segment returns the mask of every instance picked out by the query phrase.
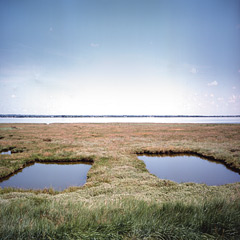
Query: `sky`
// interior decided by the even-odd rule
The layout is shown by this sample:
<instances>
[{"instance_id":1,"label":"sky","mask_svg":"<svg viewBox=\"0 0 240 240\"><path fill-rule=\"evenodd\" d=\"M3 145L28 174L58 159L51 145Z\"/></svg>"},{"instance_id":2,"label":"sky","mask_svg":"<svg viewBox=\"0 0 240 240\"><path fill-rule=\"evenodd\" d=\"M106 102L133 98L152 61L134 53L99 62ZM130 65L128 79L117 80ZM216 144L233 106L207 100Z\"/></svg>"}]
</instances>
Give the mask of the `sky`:
<instances>
[{"instance_id":1,"label":"sky","mask_svg":"<svg viewBox=\"0 0 240 240\"><path fill-rule=\"evenodd\" d=\"M97 115L114 114L195 115L233 115L240 114L240 0L35 0L0 0L0 114L83 114Z\"/></svg>"}]
</instances>

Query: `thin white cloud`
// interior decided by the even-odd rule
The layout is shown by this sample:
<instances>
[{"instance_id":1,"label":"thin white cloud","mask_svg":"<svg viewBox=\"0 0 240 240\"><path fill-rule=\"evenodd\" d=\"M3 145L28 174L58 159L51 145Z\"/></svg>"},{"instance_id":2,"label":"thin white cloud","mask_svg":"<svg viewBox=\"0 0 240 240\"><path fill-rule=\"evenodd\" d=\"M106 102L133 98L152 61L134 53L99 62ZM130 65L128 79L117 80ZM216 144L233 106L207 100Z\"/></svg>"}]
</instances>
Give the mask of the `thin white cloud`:
<instances>
[{"instance_id":1,"label":"thin white cloud","mask_svg":"<svg viewBox=\"0 0 240 240\"><path fill-rule=\"evenodd\" d=\"M180 67L193 74L201 73L202 74L206 73L210 70L209 69L213 68L211 66L203 65L199 65L188 63L184 63L180 65Z\"/></svg>"},{"instance_id":2,"label":"thin white cloud","mask_svg":"<svg viewBox=\"0 0 240 240\"><path fill-rule=\"evenodd\" d=\"M192 74L196 74L198 72L197 68L193 67L192 67L190 71Z\"/></svg>"},{"instance_id":3,"label":"thin white cloud","mask_svg":"<svg viewBox=\"0 0 240 240\"><path fill-rule=\"evenodd\" d=\"M236 88L237 87L233 86L232 89L235 90Z\"/></svg>"},{"instance_id":4,"label":"thin white cloud","mask_svg":"<svg viewBox=\"0 0 240 240\"><path fill-rule=\"evenodd\" d=\"M94 48L99 47L101 45L97 43L91 43L90 46Z\"/></svg>"},{"instance_id":5,"label":"thin white cloud","mask_svg":"<svg viewBox=\"0 0 240 240\"><path fill-rule=\"evenodd\" d=\"M18 65L13 65L11 66L7 66L2 68L1 70L1 74L5 76L2 76L4 77L0 76L0 82L14 82L16 83L29 81L27 80L32 79L39 79L43 70L41 66L29 65L24 66Z\"/></svg>"},{"instance_id":6,"label":"thin white cloud","mask_svg":"<svg viewBox=\"0 0 240 240\"><path fill-rule=\"evenodd\" d=\"M237 99L237 98L238 97L233 94L230 98L229 96L229 101L227 102L231 103L235 103Z\"/></svg>"},{"instance_id":7,"label":"thin white cloud","mask_svg":"<svg viewBox=\"0 0 240 240\"><path fill-rule=\"evenodd\" d=\"M52 32L53 31L53 27L50 27L49 30L49 32Z\"/></svg>"},{"instance_id":8,"label":"thin white cloud","mask_svg":"<svg viewBox=\"0 0 240 240\"><path fill-rule=\"evenodd\" d=\"M217 81L213 81L213 82L208 83L208 86L217 86L218 84L218 82Z\"/></svg>"},{"instance_id":9,"label":"thin white cloud","mask_svg":"<svg viewBox=\"0 0 240 240\"><path fill-rule=\"evenodd\" d=\"M11 98L16 98L16 96L17 95L13 94L12 93Z\"/></svg>"}]
</instances>

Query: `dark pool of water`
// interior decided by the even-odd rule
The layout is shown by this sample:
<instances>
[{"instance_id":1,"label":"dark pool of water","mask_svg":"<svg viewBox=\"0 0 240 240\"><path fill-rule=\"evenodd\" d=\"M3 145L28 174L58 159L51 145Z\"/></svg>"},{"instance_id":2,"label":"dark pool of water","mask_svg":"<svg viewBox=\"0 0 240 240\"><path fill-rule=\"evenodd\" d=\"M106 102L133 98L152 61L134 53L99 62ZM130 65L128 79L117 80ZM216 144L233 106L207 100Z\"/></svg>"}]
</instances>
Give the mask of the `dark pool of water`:
<instances>
[{"instance_id":1,"label":"dark pool of water","mask_svg":"<svg viewBox=\"0 0 240 240\"><path fill-rule=\"evenodd\" d=\"M12 176L7 179L3 179L0 183L0 187L4 188L5 187L12 187L28 189L42 189L51 187L56 190L62 190L67 188L71 186L79 186L83 185L86 181L87 177L87 173L91 167L91 164L79 162L77 163L36 163L26 167Z\"/></svg>"},{"instance_id":2,"label":"dark pool of water","mask_svg":"<svg viewBox=\"0 0 240 240\"><path fill-rule=\"evenodd\" d=\"M208 185L220 185L237 182L240 182L240 174L228 168L223 164L219 162L212 161L202 158L195 156L180 155L164 156L148 156L144 155L142 156L138 156L138 158L144 161L149 172L155 175L161 179L166 179L174 181L179 183L186 182L204 183Z\"/></svg>"}]
</instances>

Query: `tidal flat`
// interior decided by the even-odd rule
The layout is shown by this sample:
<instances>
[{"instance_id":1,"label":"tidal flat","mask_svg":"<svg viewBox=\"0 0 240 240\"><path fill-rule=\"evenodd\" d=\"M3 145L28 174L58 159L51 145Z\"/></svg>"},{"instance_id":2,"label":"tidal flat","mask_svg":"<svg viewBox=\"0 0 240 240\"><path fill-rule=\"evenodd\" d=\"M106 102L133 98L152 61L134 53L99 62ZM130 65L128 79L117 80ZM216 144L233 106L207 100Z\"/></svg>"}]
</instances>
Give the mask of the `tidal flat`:
<instances>
[{"instance_id":1,"label":"tidal flat","mask_svg":"<svg viewBox=\"0 0 240 240\"><path fill-rule=\"evenodd\" d=\"M155 239L240 239L240 182L217 186L208 186L204 184L188 183L178 183L168 180L163 180L148 172L143 161L138 159L139 154L149 154L185 153L198 155L222 162L236 171L240 171L240 124L170 124L148 123L81 123L61 124L0 124L0 152L7 152L11 150L11 154L0 154L0 178L6 177L34 162L73 162L81 161L93 163L87 175L87 181L82 187L70 187L62 191L51 189L32 190L8 188L0 189L0 239Z\"/></svg>"}]
</instances>

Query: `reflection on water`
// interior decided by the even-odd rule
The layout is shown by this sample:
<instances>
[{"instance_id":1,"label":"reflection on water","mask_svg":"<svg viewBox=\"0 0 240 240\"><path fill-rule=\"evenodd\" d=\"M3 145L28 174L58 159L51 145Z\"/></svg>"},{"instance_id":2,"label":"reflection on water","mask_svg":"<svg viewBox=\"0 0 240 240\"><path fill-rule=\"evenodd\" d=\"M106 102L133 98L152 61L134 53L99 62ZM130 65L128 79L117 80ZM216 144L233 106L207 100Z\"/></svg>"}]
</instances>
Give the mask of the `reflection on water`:
<instances>
[{"instance_id":1,"label":"reflection on water","mask_svg":"<svg viewBox=\"0 0 240 240\"><path fill-rule=\"evenodd\" d=\"M189 155L176 155L168 156L170 155L160 156L148 156L144 155L142 156L138 156L138 158L144 161L149 172L155 175L161 179L166 179L174 181L179 183L183 182L187 182L204 183L208 185L221 185L229 183L240 182L240 175L239 173L229 169L223 164L219 162L212 161L198 157Z\"/></svg>"},{"instance_id":2,"label":"reflection on water","mask_svg":"<svg viewBox=\"0 0 240 240\"><path fill-rule=\"evenodd\" d=\"M12 187L28 189L42 189L51 187L56 190L62 190L67 188L71 186L79 186L83 185L86 181L87 177L87 173L91 167L91 164L79 162L77 163L36 163L26 167L22 170L7 179L3 179L0 183L0 187Z\"/></svg>"},{"instance_id":3,"label":"reflection on water","mask_svg":"<svg viewBox=\"0 0 240 240\"><path fill-rule=\"evenodd\" d=\"M1 152L1 155L11 155L11 151L9 150L10 151L5 151Z\"/></svg>"}]
</instances>

